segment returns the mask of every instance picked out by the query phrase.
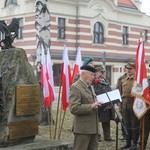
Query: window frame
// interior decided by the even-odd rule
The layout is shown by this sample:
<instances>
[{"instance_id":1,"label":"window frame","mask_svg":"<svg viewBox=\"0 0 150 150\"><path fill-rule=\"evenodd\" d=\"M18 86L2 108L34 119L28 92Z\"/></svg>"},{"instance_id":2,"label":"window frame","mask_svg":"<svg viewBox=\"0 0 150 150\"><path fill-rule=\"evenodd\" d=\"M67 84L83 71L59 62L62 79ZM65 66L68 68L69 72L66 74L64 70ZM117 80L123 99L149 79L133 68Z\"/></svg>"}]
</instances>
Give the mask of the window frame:
<instances>
[{"instance_id":1,"label":"window frame","mask_svg":"<svg viewBox=\"0 0 150 150\"><path fill-rule=\"evenodd\" d=\"M93 34L93 42L96 43L103 44L104 42L104 30L103 26L100 22L96 22L94 25Z\"/></svg>"},{"instance_id":2,"label":"window frame","mask_svg":"<svg viewBox=\"0 0 150 150\"><path fill-rule=\"evenodd\" d=\"M122 37L122 44L124 45L128 45L128 26L123 26Z\"/></svg>"},{"instance_id":3,"label":"window frame","mask_svg":"<svg viewBox=\"0 0 150 150\"><path fill-rule=\"evenodd\" d=\"M58 18L58 39L65 39L66 37L65 30L66 32L66 19L64 18Z\"/></svg>"},{"instance_id":4,"label":"window frame","mask_svg":"<svg viewBox=\"0 0 150 150\"><path fill-rule=\"evenodd\" d=\"M16 38L19 39L23 39L23 18L18 18L19 20L19 25L18 34Z\"/></svg>"},{"instance_id":5,"label":"window frame","mask_svg":"<svg viewBox=\"0 0 150 150\"><path fill-rule=\"evenodd\" d=\"M53 70L54 80L54 84L55 86L59 86L60 82L59 84L60 80L60 76L62 67L61 64L54 63L53 66Z\"/></svg>"},{"instance_id":6,"label":"window frame","mask_svg":"<svg viewBox=\"0 0 150 150\"><path fill-rule=\"evenodd\" d=\"M146 42L147 42L148 38L148 30L144 30L143 33L143 41Z\"/></svg>"}]
</instances>

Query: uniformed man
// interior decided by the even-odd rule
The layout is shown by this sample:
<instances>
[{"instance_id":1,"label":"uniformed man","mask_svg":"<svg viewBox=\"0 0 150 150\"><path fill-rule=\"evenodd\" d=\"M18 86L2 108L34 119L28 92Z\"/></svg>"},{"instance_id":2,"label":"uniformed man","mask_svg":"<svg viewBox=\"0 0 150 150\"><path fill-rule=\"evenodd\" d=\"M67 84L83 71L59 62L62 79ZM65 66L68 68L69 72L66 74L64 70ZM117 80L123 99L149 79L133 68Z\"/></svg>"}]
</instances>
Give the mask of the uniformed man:
<instances>
[{"instance_id":1,"label":"uniformed man","mask_svg":"<svg viewBox=\"0 0 150 150\"><path fill-rule=\"evenodd\" d=\"M95 68L91 66L87 65L83 65L80 69L80 79L73 83L70 89L69 98L69 102L70 112L74 115L73 124L74 140L73 149L76 150L98 150L98 119L97 110L99 105L100 107L100 103L95 99L94 90L91 85L93 81L94 78Z\"/></svg>"},{"instance_id":2,"label":"uniformed man","mask_svg":"<svg viewBox=\"0 0 150 150\"><path fill-rule=\"evenodd\" d=\"M140 122L136 116L135 115L133 111L133 106L134 98L131 94L131 92L134 81L135 65L133 63L129 63L125 66L126 70L126 79L125 77L122 81L122 110L123 118L128 134L126 138L126 145L121 148L122 149L130 148L128 149L130 150L136 150L137 148L137 144L139 137Z\"/></svg>"},{"instance_id":3,"label":"uniformed man","mask_svg":"<svg viewBox=\"0 0 150 150\"><path fill-rule=\"evenodd\" d=\"M111 104L106 104L108 105L104 105L100 107L99 106L98 112L99 120L102 124L102 126L104 138L105 141L115 141L113 140L112 140L111 136L110 125L110 120L114 120L115 118L114 110L113 109ZM105 78L105 70L101 65L98 67L96 67L96 71L95 78L93 85L94 86L95 94L97 95L105 93L112 90L111 89L111 88L108 82Z\"/></svg>"}]
</instances>

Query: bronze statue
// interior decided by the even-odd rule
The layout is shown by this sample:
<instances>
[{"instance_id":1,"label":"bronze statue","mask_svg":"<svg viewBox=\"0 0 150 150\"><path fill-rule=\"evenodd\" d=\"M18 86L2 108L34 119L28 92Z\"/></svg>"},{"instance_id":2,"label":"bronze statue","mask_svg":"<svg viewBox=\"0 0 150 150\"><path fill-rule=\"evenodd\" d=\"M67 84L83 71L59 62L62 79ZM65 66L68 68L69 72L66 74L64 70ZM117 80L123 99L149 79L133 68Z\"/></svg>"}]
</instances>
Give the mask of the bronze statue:
<instances>
[{"instance_id":1,"label":"bronze statue","mask_svg":"<svg viewBox=\"0 0 150 150\"><path fill-rule=\"evenodd\" d=\"M19 19L13 18L10 24L8 25L4 22L6 21L0 21L0 31L4 34L5 38L0 41L0 45L1 49L5 50L4 49L14 48L14 46L12 44L14 40L17 36L18 35L19 23Z\"/></svg>"}]
</instances>

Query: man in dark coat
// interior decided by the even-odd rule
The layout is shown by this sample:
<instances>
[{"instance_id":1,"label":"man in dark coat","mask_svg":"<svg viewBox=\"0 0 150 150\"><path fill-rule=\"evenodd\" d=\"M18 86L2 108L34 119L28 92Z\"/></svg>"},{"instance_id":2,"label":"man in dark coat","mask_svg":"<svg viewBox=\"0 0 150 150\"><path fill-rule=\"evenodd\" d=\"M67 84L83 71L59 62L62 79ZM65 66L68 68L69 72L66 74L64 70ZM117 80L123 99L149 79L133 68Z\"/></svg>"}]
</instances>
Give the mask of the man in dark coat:
<instances>
[{"instance_id":1,"label":"man in dark coat","mask_svg":"<svg viewBox=\"0 0 150 150\"><path fill-rule=\"evenodd\" d=\"M98 113L97 115L98 106L100 106L100 105L97 100L96 102L94 91L94 90L91 85L93 81L95 69L92 66L86 65L82 66L81 65L80 72L80 79L79 79L71 86L69 96L69 105L70 111L74 116L73 122L74 142L74 147L73 145L74 150L98 150Z\"/></svg>"},{"instance_id":2,"label":"man in dark coat","mask_svg":"<svg viewBox=\"0 0 150 150\"><path fill-rule=\"evenodd\" d=\"M106 104L106 105L104 104L103 106L99 107L98 112L99 120L102 124L103 132L104 136L104 140L107 141L112 141L111 137L110 124L110 120L114 120L115 116L115 114L111 104ZM103 67L101 66L100 66L96 68L96 73L94 83L94 88L96 95L102 94L107 92L111 91L111 88L108 82L105 78L105 71Z\"/></svg>"}]
</instances>

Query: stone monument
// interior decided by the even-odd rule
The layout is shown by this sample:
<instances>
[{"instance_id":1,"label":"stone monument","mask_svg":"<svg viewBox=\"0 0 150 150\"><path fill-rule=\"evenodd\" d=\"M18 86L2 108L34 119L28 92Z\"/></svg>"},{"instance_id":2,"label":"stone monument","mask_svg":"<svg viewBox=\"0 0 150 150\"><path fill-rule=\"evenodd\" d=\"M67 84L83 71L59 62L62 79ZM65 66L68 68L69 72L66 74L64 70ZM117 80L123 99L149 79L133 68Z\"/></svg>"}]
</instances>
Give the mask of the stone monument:
<instances>
[{"instance_id":1,"label":"stone monument","mask_svg":"<svg viewBox=\"0 0 150 150\"><path fill-rule=\"evenodd\" d=\"M3 41L3 46L0 52L0 147L10 146L16 144L32 142L34 139L36 134L38 134L39 114L39 108L40 90L38 82L31 65L28 61L27 56L24 50L19 48L15 48L12 45L12 41L7 41L15 38L11 36L11 30L0 43Z\"/></svg>"}]
</instances>

